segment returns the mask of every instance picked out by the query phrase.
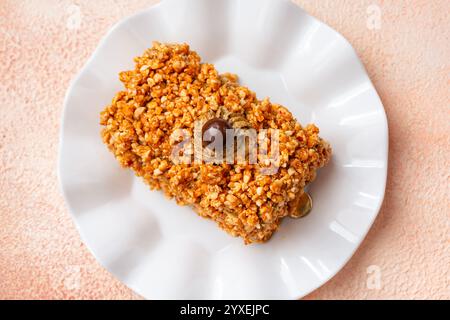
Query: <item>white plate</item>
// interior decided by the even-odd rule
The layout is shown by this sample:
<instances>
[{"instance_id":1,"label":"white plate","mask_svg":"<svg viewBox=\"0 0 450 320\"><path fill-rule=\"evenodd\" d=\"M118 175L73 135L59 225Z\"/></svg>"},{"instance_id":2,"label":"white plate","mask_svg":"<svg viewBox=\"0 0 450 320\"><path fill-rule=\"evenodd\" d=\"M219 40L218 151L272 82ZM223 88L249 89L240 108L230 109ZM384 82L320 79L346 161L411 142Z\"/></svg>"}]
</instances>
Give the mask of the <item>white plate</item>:
<instances>
[{"instance_id":1,"label":"white plate","mask_svg":"<svg viewBox=\"0 0 450 320\"><path fill-rule=\"evenodd\" d=\"M275 0L166 0L156 6L122 21L111 29L67 92L61 135L59 174L64 195L83 240L101 264L127 285L146 298L236 298L300 298L323 284L340 270L356 250L375 219L383 199L387 172L388 134L386 116L380 99L352 47L339 33L308 15L291 2ZM133 68L133 57L141 54L155 40L166 42L187 42L205 61L214 63L220 72L233 72L261 98L269 96L272 101L286 105L302 124L317 123L323 137L331 143L334 153L331 163L321 171L310 189L314 199L314 210L308 217L299 220L285 219L280 229L268 243L244 246L242 239L231 237L210 221L199 217L190 208L178 206L159 192L151 191L130 171L121 169L100 138L99 113L122 87L117 72Z\"/></svg>"}]
</instances>

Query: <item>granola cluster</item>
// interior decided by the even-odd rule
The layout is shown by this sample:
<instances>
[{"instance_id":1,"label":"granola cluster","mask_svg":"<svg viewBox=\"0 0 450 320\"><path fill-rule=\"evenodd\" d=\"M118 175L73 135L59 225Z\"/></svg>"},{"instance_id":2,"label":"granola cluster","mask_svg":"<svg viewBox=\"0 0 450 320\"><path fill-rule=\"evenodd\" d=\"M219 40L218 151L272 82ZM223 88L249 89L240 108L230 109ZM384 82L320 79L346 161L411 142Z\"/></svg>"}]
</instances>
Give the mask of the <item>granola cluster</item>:
<instances>
[{"instance_id":1,"label":"granola cluster","mask_svg":"<svg viewBox=\"0 0 450 320\"><path fill-rule=\"evenodd\" d=\"M190 49L187 44L163 44L155 42L152 48L146 50L142 56L135 58L135 70L120 72L120 78L126 89L117 93L111 103L101 113L102 137L104 142L113 153L122 166L133 169L152 189L159 189L182 205L190 205L202 216L216 221L219 226L232 235L242 237L246 243L267 241L279 225L282 218L294 211L305 186L315 178L316 170L327 163L331 155L331 150L328 144L318 136L319 130L314 124L302 127L287 109L266 99L258 100L254 92L238 84L237 77L230 74L219 74L212 64L202 63L198 54ZM260 169L271 164L262 160L256 164L236 164L176 163L171 160L171 152L177 142L170 138L175 129L185 129L193 135L195 121L221 109L240 116L254 129L279 129L279 155L276 172L271 175L263 174Z\"/></svg>"}]
</instances>

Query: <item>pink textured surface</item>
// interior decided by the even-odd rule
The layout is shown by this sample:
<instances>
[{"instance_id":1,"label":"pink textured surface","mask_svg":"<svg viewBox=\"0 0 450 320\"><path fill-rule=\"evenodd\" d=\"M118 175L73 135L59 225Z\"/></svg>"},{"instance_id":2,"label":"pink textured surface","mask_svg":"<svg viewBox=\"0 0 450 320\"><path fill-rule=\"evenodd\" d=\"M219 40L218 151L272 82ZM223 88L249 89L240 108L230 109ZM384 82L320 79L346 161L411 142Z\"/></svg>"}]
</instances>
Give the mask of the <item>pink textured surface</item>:
<instances>
[{"instance_id":1,"label":"pink textured surface","mask_svg":"<svg viewBox=\"0 0 450 320\"><path fill-rule=\"evenodd\" d=\"M349 263L330 281L307 297L311 299L346 298L427 298L450 299L450 129L449 125L450 97L450 3L446 0L383 1L297 0L298 4L311 14L326 22L346 36L358 52L383 101L388 116L390 132L389 173L385 201L376 222L363 243ZM94 299L140 299L100 266L82 243L59 192L56 169L60 120L64 95L69 83L93 51L101 37L114 22L156 2L147 0L119 1L76 1L82 17L79 28L68 28L74 13L73 1L30 0L26 1L1 0L0 8L0 135L0 298L56 299L61 298ZM375 2L381 9L381 28L377 30L367 28L367 8ZM374 265L380 269L380 287L369 289L367 268Z\"/></svg>"}]
</instances>

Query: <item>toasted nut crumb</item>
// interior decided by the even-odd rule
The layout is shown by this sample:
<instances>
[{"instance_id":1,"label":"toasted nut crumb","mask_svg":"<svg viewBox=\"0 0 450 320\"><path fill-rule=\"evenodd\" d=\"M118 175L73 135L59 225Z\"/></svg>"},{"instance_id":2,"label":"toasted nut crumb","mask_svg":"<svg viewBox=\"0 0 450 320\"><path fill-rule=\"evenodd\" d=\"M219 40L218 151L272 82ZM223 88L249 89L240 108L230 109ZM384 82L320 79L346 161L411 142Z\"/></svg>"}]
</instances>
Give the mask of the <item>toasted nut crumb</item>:
<instances>
[{"instance_id":1,"label":"toasted nut crumb","mask_svg":"<svg viewBox=\"0 0 450 320\"><path fill-rule=\"evenodd\" d=\"M163 190L167 196L176 198L179 204L192 206L201 216L210 218L231 235L242 237L246 243L263 242L269 239L284 217L293 213L305 186L315 178L317 169L325 165L330 160L331 150L330 145L318 136L319 130L315 125L301 126L287 109L266 99L258 100L256 94L247 88L239 85L237 76L229 73L219 74L213 65L201 62L197 53L191 50L187 44L164 44L156 42L140 56L135 58L135 69L119 73L119 77L125 88L116 94L111 103L101 113L102 139L123 167L131 168L153 189ZM173 147L181 141L181 137L170 137L178 127L193 131L195 121L209 117L211 113L227 119L235 129L249 128L258 129L280 129L279 161L261 158L261 163L243 166L235 164L220 165L189 163L176 163L169 160ZM277 165L278 170L270 176L262 174L260 168ZM194 150L185 147L182 152L185 159L190 159Z\"/></svg>"}]
</instances>

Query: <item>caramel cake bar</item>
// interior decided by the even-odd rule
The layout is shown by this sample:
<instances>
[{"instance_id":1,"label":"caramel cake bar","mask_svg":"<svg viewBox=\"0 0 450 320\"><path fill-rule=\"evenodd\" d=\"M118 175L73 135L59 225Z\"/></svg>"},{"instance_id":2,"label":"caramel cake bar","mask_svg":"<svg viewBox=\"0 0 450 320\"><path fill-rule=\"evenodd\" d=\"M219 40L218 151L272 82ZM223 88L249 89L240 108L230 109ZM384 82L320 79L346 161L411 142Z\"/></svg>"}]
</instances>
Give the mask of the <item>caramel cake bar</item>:
<instances>
[{"instance_id":1,"label":"caramel cake bar","mask_svg":"<svg viewBox=\"0 0 450 320\"><path fill-rule=\"evenodd\" d=\"M125 88L116 94L111 103L101 112L102 138L123 168L130 168L153 189L162 190L169 198L175 198L178 204L191 206L200 216L212 219L230 235L243 237L245 244L267 241L278 227L284 216L299 216L305 197L304 187L315 178L317 169L324 166L331 158L331 149L328 143L319 137L319 129L313 124L303 127L286 108L267 99L258 100L254 92L239 84L236 75L219 73L212 64L202 63L199 55L186 44L163 44L156 42L142 56L135 58L135 70L121 72L119 77ZM256 147L250 147L251 135L245 136L244 143L238 144L237 139L244 132L256 132ZM242 153L238 152L241 148L250 149ZM232 132L235 137L229 138L228 132Z\"/></svg>"}]
</instances>

